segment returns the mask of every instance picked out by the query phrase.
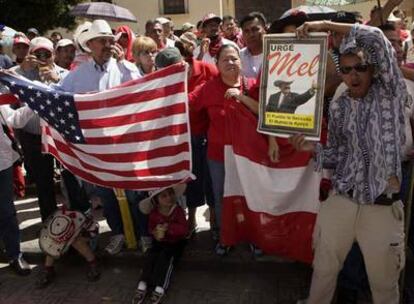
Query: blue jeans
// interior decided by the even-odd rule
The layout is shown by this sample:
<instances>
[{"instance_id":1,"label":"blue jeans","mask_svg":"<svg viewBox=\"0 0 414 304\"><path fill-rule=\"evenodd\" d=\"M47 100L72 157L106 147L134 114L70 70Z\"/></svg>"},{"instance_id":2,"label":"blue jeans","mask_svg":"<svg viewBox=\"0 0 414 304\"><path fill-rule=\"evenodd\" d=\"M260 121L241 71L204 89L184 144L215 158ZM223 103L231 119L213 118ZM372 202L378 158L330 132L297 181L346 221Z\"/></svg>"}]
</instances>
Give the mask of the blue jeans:
<instances>
[{"instance_id":1,"label":"blue jeans","mask_svg":"<svg viewBox=\"0 0 414 304\"><path fill-rule=\"evenodd\" d=\"M7 256L11 261L19 257L20 251L20 233L16 215L15 207L13 201L13 169L11 166L10 168L0 171L0 239L3 241Z\"/></svg>"},{"instance_id":2,"label":"blue jeans","mask_svg":"<svg viewBox=\"0 0 414 304\"><path fill-rule=\"evenodd\" d=\"M224 162L215 161L215 160L208 159L208 163L212 182L213 195L214 199L214 204L216 219L216 226L219 230L221 226L221 207L224 194L224 187L225 169Z\"/></svg>"},{"instance_id":3,"label":"blue jeans","mask_svg":"<svg viewBox=\"0 0 414 304\"><path fill-rule=\"evenodd\" d=\"M150 236L148 229L148 216L142 213L139 208L139 202L148 196L146 191L141 191L125 190L125 194L127 198L130 210L134 225L135 230L135 234L141 237L146 237Z\"/></svg>"},{"instance_id":4,"label":"blue jeans","mask_svg":"<svg viewBox=\"0 0 414 304\"><path fill-rule=\"evenodd\" d=\"M103 204L103 212L108 224L114 235L123 234L123 227L122 218L119 206L119 204L113 189L109 188L105 188L100 186L96 186L95 193L101 200Z\"/></svg>"}]
</instances>

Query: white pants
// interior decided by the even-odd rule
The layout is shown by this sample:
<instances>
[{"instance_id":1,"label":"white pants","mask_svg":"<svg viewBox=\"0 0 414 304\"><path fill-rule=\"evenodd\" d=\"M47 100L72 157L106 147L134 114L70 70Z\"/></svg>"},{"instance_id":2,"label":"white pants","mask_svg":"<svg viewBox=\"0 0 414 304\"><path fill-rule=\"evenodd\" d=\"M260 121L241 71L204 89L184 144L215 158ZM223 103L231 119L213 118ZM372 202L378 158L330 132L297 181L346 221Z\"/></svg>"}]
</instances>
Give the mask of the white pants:
<instances>
[{"instance_id":1,"label":"white pants","mask_svg":"<svg viewBox=\"0 0 414 304\"><path fill-rule=\"evenodd\" d=\"M336 194L328 198L322 205L318 215L313 238L315 254L313 265L314 269L309 296L307 304L330 304L336 287L337 276L354 241L358 242L363 255L367 271L374 304L399 304L399 292L398 283L400 272L403 268L405 263L404 238L404 213L401 201L395 202L392 206L366 205L357 204L345 196Z\"/></svg>"}]
</instances>

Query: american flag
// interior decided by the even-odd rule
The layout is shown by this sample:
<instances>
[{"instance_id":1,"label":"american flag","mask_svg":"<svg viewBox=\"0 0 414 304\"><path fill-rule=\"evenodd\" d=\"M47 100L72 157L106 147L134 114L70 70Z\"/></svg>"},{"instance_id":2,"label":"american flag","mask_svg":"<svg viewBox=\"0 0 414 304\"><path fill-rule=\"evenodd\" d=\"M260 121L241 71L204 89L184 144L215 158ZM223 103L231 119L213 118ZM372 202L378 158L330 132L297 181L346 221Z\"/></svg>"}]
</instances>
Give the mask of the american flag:
<instances>
[{"instance_id":1,"label":"american flag","mask_svg":"<svg viewBox=\"0 0 414 304\"><path fill-rule=\"evenodd\" d=\"M187 88L186 84L187 74L185 66L178 64L156 72L143 78L125 83L115 88L100 92L84 94L74 94L55 90L45 85L0 71L0 80L11 93L0 96L0 100L10 100L11 95L28 104L42 119L42 139L44 151L53 155L72 173L89 182L99 185L112 188L147 190L168 186L191 178L191 161L190 138L188 121Z\"/></svg>"}]
</instances>

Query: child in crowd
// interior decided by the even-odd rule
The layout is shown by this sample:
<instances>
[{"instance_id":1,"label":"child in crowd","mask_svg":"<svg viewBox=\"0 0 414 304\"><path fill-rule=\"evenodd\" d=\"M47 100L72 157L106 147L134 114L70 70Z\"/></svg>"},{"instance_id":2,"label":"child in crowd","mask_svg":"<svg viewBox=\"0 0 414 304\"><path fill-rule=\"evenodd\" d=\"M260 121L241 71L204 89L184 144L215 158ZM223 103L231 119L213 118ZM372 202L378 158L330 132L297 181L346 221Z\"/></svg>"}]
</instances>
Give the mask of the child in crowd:
<instances>
[{"instance_id":1,"label":"child in crowd","mask_svg":"<svg viewBox=\"0 0 414 304\"><path fill-rule=\"evenodd\" d=\"M46 255L44 267L39 276L36 283L36 288L44 288L54 281L55 275L54 263L56 259L62 256L71 246L77 250L85 259L88 263L87 274L88 281L96 281L100 278L100 274L95 255L89 244L89 240L98 234L99 227L98 223L94 221L91 215L76 211L63 210L57 210L45 223L40 233L39 242L40 247Z\"/></svg>"},{"instance_id":2,"label":"child in crowd","mask_svg":"<svg viewBox=\"0 0 414 304\"><path fill-rule=\"evenodd\" d=\"M154 238L152 247L147 253L144 263L144 267L136 291L132 300L132 304L139 304L144 302L147 292L150 287L154 288L150 298L150 303L154 304L161 303L167 289L172 272L173 266L181 254L184 248L186 236L188 232L188 225L184 211L177 203L177 198L184 193L186 184L177 184L177 185L153 191L149 197L140 202L140 210L145 214L149 214L149 232Z\"/></svg>"}]
</instances>

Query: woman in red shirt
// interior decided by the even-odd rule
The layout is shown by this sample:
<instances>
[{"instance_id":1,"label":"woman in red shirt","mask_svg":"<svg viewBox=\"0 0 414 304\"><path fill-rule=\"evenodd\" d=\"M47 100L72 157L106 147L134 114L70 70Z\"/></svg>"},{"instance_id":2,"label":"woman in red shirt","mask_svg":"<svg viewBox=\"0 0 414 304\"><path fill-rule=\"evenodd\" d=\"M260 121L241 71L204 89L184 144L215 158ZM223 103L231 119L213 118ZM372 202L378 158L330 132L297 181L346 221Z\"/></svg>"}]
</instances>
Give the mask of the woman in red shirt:
<instances>
[{"instance_id":1,"label":"woman in red shirt","mask_svg":"<svg viewBox=\"0 0 414 304\"><path fill-rule=\"evenodd\" d=\"M204 121L208 123L207 137L208 141L207 150L207 156L210 173L212 181L216 218L216 225L220 230L221 216L221 203L223 198L225 169L224 171L225 120L226 118L225 103L232 99L242 103L256 115L258 112L258 89L255 79L248 79L241 76L241 62L238 48L231 45L223 45L219 50L217 54L217 67L219 71L219 75L215 77L204 85L196 90L189 96L190 110L196 113L203 113L204 110L207 115ZM218 243L216 250L216 254L221 255L226 254L228 249Z\"/></svg>"}]
</instances>

